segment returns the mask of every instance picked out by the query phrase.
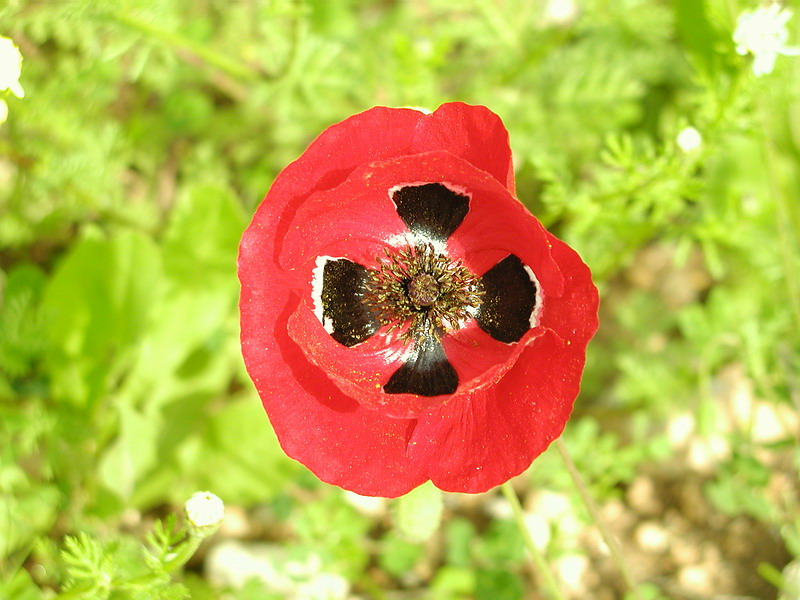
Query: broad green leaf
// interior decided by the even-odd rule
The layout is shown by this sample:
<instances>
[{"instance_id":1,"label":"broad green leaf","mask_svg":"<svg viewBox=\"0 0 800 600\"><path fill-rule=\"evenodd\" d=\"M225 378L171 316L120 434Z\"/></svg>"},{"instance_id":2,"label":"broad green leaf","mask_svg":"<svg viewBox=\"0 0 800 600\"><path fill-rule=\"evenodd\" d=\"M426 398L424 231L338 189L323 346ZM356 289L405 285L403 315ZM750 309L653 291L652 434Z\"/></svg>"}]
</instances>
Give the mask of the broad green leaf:
<instances>
[{"instance_id":1,"label":"broad green leaf","mask_svg":"<svg viewBox=\"0 0 800 600\"><path fill-rule=\"evenodd\" d=\"M718 47L723 37L714 29L707 16L706 0L676 0L674 7L676 19L677 32L683 45L690 53L696 57L698 66L702 68L707 76L711 76L715 70L715 62L719 62L719 57L714 58Z\"/></svg>"},{"instance_id":2,"label":"broad green leaf","mask_svg":"<svg viewBox=\"0 0 800 600\"><path fill-rule=\"evenodd\" d=\"M401 577L411 571L424 555L425 551L424 545L420 543L409 542L395 534L391 533L384 537L381 543L381 550L379 560L380 566L395 577Z\"/></svg>"},{"instance_id":3,"label":"broad green leaf","mask_svg":"<svg viewBox=\"0 0 800 600\"><path fill-rule=\"evenodd\" d=\"M114 491L124 499L130 498L134 491L136 483L155 463L157 458L156 441L161 425L158 415L152 414L145 415L138 410L121 402L117 406L120 428L117 438L102 458L99 467L101 480L109 489Z\"/></svg>"},{"instance_id":4,"label":"broad green leaf","mask_svg":"<svg viewBox=\"0 0 800 600\"><path fill-rule=\"evenodd\" d=\"M524 587L521 578L517 575L506 570L492 569L481 569L476 572L475 600L521 600L524 596Z\"/></svg>"},{"instance_id":5,"label":"broad green leaf","mask_svg":"<svg viewBox=\"0 0 800 600\"><path fill-rule=\"evenodd\" d=\"M183 491L189 493L202 489L209 489L228 502L241 503L267 500L281 491L296 470L296 465L286 457L278 444L273 431L257 397L247 396L221 407L220 411L208 417L205 431L201 437L190 438L178 451L178 460L183 474L191 481L195 489Z\"/></svg>"},{"instance_id":6,"label":"broad green leaf","mask_svg":"<svg viewBox=\"0 0 800 600\"><path fill-rule=\"evenodd\" d=\"M160 297L162 270L157 248L150 239L137 232L124 232L108 240L91 234L80 240L59 265L44 292L43 309L49 345L47 360L53 379L54 393L79 404L101 399L108 390L114 370L120 368L147 325Z\"/></svg>"},{"instance_id":7,"label":"broad green leaf","mask_svg":"<svg viewBox=\"0 0 800 600\"><path fill-rule=\"evenodd\" d=\"M16 600L38 600L44 597L42 591L34 582L26 568L22 568L11 574L9 579L5 581L0 578L0 597L7 598L13 598Z\"/></svg>"},{"instance_id":8,"label":"broad green leaf","mask_svg":"<svg viewBox=\"0 0 800 600\"><path fill-rule=\"evenodd\" d=\"M420 486L394 501L393 512L395 525L399 534L410 541L422 542L428 539L436 532L440 525L443 507L442 493L429 482Z\"/></svg>"},{"instance_id":9,"label":"broad green leaf","mask_svg":"<svg viewBox=\"0 0 800 600\"><path fill-rule=\"evenodd\" d=\"M0 565L11 554L22 549L31 547L37 537L51 528L57 519L59 503L64 500L54 484L35 484L26 480L11 487L6 486L10 470L13 466L4 466L0 472Z\"/></svg>"},{"instance_id":10,"label":"broad green leaf","mask_svg":"<svg viewBox=\"0 0 800 600\"><path fill-rule=\"evenodd\" d=\"M43 323L40 308L41 293L45 283L45 275L37 266L24 263L10 270L5 280L5 284L0 297L0 382L4 381L6 374L12 378L24 376L30 372L34 362L40 355L44 349ZM12 394L0 391L0 397Z\"/></svg>"},{"instance_id":11,"label":"broad green leaf","mask_svg":"<svg viewBox=\"0 0 800 600\"><path fill-rule=\"evenodd\" d=\"M169 278L177 284L186 288L208 290L221 285L235 285L235 267L239 240L246 223L243 211L236 198L226 188L207 185L199 185L190 189L181 196L172 213L169 227L166 233L163 246L165 271Z\"/></svg>"},{"instance_id":12,"label":"broad green leaf","mask_svg":"<svg viewBox=\"0 0 800 600\"><path fill-rule=\"evenodd\" d=\"M191 292L183 289L174 290L165 296L142 338L140 350L136 355L129 377L121 392L132 400L155 406L194 393L214 393L225 386L237 368L233 361L239 361L238 336L230 320L235 319L236 296L232 287Z\"/></svg>"},{"instance_id":13,"label":"broad green leaf","mask_svg":"<svg viewBox=\"0 0 800 600\"><path fill-rule=\"evenodd\" d=\"M472 598L475 587L476 579L475 571L471 568L455 567L446 565L438 569L431 583L431 590L434 592L431 597L443 600L467 598Z\"/></svg>"}]
</instances>

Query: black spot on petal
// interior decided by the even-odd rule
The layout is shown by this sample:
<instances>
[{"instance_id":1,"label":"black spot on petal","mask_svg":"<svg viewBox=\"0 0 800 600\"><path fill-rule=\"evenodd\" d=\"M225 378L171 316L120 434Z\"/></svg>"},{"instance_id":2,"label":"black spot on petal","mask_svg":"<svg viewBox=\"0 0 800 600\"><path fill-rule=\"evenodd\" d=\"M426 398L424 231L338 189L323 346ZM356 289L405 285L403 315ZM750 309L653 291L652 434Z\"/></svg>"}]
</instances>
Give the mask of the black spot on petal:
<instances>
[{"instance_id":1,"label":"black spot on petal","mask_svg":"<svg viewBox=\"0 0 800 600\"><path fill-rule=\"evenodd\" d=\"M455 192L440 183L429 183L427 184L402 187L392 193L392 199L396 206L398 214L414 235L445 242L461 223L469 210L469 197Z\"/></svg>"},{"instance_id":2,"label":"black spot on petal","mask_svg":"<svg viewBox=\"0 0 800 600\"><path fill-rule=\"evenodd\" d=\"M448 360L440 342L434 339L428 338L416 344L411 356L391 377L384 387L384 391L388 394L408 393L423 396L435 396L455 393L458 386L458 376L455 370Z\"/></svg>"},{"instance_id":3,"label":"black spot on petal","mask_svg":"<svg viewBox=\"0 0 800 600\"><path fill-rule=\"evenodd\" d=\"M380 328L380 324L363 300L365 285L370 271L361 265L346 259L330 259L324 265L322 276L321 300L322 310L322 323L336 341L348 347L352 347L366 340Z\"/></svg>"},{"instance_id":4,"label":"black spot on petal","mask_svg":"<svg viewBox=\"0 0 800 600\"><path fill-rule=\"evenodd\" d=\"M531 327L530 319L536 304L536 285L520 259L512 253L482 275L481 282L484 293L483 300L476 317L478 325L488 334L499 341L506 343L517 342Z\"/></svg>"}]
</instances>

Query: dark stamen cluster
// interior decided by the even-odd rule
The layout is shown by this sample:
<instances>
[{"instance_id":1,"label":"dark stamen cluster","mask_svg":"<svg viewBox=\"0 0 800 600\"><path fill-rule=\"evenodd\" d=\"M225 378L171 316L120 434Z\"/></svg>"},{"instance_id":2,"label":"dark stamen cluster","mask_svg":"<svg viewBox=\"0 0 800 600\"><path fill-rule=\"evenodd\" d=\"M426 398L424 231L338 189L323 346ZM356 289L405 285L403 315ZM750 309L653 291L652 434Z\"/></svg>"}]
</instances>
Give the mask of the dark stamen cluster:
<instances>
[{"instance_id":1,"label":"dark stamen cluster","mask_svg":"<svg viewBox=\"0 0 800 600\"><path fill-rule=\"evenodd\" d=\"M434 251L432 244L422 244L393 252L386 249L384 257L378 257L378 267L370 272L365 297L368 305L382 325L390 325L390 331L408 326L401 335L402 339L420 341L431 338L440 340L447 331L459 328L474 312L481 303L482 292L479 279L460 263Z\"/></svg>"}]
</instances>

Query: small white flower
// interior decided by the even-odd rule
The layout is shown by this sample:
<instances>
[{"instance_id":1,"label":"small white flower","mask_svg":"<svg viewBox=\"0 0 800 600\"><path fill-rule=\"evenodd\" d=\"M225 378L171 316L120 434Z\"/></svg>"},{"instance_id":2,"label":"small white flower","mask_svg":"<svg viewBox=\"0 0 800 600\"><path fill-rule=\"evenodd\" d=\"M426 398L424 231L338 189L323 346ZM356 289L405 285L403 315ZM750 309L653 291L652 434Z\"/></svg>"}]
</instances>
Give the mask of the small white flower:
<instances>
[{"instance_id":1,"label":"small white flower","mask_svg":"<svg viewBox=\"0 0 800 600\"><path fill-rule=\"evenodd\" d=\"M752 11L745 11L739 16L733 36L733 40L736 45L736 50L740 55L753 54L754 58L752 69L756 76L772 73L778 55L795 56L800 54L800 47L787 46L788 34L787 24L793 13L776 3L772 3L767 6L762 6Z\"/></svg>"},{"instance_id":2,"label":"small white flower","mask_svg":"<svg viewBox=\"0 0 800 600\"><path fill-rule=\"evenodd\" d=\"M24 98L24 91L18 80L21 74L22 56L17 47L12 40L4 36L0 36L0 91L9 90L19 98Z\"/></svg>"},{"instance_id":3,"label":"small white flower","mask_svg":"<svg viewBox=\"0 0 800 600\"><path fill-rule=\"evenodd\" d=\"M574 22L578 15L578 7L575 0L548 0L544 8L543 21L545 25L549 25L564 26L569 25Z\"/></svg>"},{"instance_id":4,"label":"small white flower","mask_svg":"<svg viewBox=\"0 0 800 600\"><path fill-rule=\"evenodd\" d=\"M7 120L8 114L8 107L5 101L1 99L0 100L0 124L2 124Z\"/></svg>"},{"instance_id":5,"label":"small white flower","mask_svg":"<svg viewBox=\"0 0 800 600\"><path fill-rule=\"evenodd\" d=\"M698 149L702 144L702 137L699 131L695 128L690 126L683 129L678 133L676 140L677 145L683 152L688 153Z\"/></svg>"},{"instance_id":6,"label":"small white flower","mask_svg":"<svg viewBox=\"0 0 800 600\"><path fill-rule=\"evenodd\" d=\"M193 530L204 537L215 532L221 523L224 517L224 505L221 499L211 492L205 491L193 494L185 504L185 510L188 521Z\"/></svg>"}]
</instances>

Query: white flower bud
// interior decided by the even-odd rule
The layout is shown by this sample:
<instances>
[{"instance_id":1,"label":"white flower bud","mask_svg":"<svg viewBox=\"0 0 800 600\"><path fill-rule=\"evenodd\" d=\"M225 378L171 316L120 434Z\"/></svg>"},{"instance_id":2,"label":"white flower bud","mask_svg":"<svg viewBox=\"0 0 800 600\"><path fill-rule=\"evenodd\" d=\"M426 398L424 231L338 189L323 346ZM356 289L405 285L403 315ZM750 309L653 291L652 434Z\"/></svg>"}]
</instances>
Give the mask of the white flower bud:
<instances>
[{"instance_id":1,"label":"white flower bud","mask_svg":"<svg viewBox=\"0 0 800 600\"><path fill-rule=\"evenodd\" d=\"M193 533L202 537L207 537L215 533L221 524L224 517L224 504L220 498L211 492L205 491L194 493L185 504L185 513L191 529Z\"/></svg>"},{"instance_id":2,"label":"white flower bud","mask_svg":"<svg viewBox=\"0 0 800 600\"><path fill-rule=\"evenodd\" d=\"M575 0L548 0L544 8L543 21L545 25L567 26L571 24L576 20L579 11L578 6Z\"/></svg>"},{"instance_id":3,"label":"white flower bud","mask_svg":"<svg viewBox=\"0 0 800 600\"><path fill-rule=\"evenodd\" d=\"M699 131L693 127L690 126L683 129L678 133L676 140L677 145L683 152L688 153L698 149L702 144L702 137Z\"/></svg>"}]
</instances>

